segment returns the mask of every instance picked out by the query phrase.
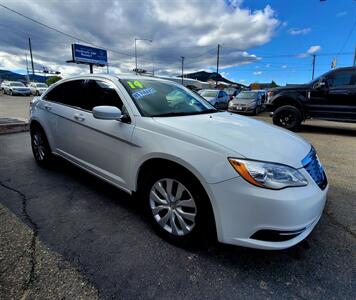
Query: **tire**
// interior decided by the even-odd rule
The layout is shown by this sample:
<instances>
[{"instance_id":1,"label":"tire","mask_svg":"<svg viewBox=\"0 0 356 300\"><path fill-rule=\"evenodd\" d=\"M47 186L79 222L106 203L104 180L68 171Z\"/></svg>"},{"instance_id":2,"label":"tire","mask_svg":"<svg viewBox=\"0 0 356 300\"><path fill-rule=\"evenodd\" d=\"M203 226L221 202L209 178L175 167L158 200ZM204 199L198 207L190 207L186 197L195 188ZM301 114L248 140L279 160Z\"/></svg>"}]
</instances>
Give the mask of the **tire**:
<instances>
[{"instance_id":1,"label":"tire","mask_svg":"<svg viewBox=\"0 0 356 300\"><path fill-rule=\"evenodd\" d=\"M9 92L10 97L11 96L13 96L13 93L11 89Z\"/></svg>"},{"instance_id":2,"label":"tire","mask_svg":"<svg viewBox=\"0 0 356 300\"><path fill-rule=\"evenodd\" d=\"M148 174L143 180L142 190L140 194L145 206L147 216L154 229L162 238L175 245L183 247L197 245L201 245L211 241L212 235L211 233L215 232L215 224L210 202L203 188L198 180L190 174L181 170L176 170L173 168L167 169Z\"/></svg>"},{"instance_id":3,"label":"tire","mask_svg":"<svg viewBox=\"0 0 356 300\"><path fill-rule=\"evenodd\" d=\"M32 151L35 159L38 164L43 167L47 167L51 165L53 161L53 155L49 145L48 140L43 129L39 126L35 126L30 129Z\"/></svg>"},{"instance_id":4,"label":"tire","mask_svg":"<svg viewBox=\"0 0 356 300\"><path fill-rule=\"evenodd\" d=\"M299 128L301 124L302 120L302 113L299 109L294 106L290 105L280 107L274 112L273 117L273 123L278 126L288 129L292 131L297 131Z\"/></svg>"},{"instance_id":5,"label":"tire","mask_svg":"<svg viewBox=\"0 0 356 300\"><path fill-rule=\"evenodd\" d=\"M40 96L39 91L36 91L35 95L38 96Z\"/></svg>"},{"instance_id":6,"label":"tire","mask_svg":"<svg viewBox=\"0 0 356 300\"><path fill-rule=\"evenodd\" d=\"M254 115L258 115L260 111L260 107L258 106L257 105L252 114Z\"/></svg>"}]
</instances>

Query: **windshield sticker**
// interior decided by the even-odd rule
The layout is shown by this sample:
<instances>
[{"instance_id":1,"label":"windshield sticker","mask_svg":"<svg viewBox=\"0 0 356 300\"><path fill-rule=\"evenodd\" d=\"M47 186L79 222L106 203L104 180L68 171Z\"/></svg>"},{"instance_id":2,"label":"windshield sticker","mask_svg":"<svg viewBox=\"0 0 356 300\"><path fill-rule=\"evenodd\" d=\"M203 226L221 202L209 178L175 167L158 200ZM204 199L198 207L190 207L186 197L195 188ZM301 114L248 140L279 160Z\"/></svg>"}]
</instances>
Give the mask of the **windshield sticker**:
<instances>
[{"instance_id":1,"label":"windshield sticker","mask_svg":"<svg viewBox=\"0 0 356 300\"><path fill-rule=\"evenodd\" d=\"M153 88L147 88L142 90L141 90L134 93L132 95L136 100L149 95L156 93L156 90Z\"/></svg>"},{"instance_id":2,"label":"windshield sticker","mask_svg":"<svg viewBox=\"0 0 356 300\"><path fill-rule=\"evenodd\" d=\"M136 87L141 88L145 87L144 86L140 81L135 80L133 83L131 81L127 81L127 83L131 89L135 89Z\"/></svg>"}]
</instances>

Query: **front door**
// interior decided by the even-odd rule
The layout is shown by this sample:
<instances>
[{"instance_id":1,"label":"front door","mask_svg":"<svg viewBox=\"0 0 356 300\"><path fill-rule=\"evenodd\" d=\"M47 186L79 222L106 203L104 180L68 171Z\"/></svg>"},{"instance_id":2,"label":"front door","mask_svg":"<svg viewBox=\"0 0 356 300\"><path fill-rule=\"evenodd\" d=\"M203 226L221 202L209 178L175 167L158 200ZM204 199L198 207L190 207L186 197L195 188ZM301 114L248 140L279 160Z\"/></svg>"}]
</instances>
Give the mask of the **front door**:
<instances>
[{"instance_id":1,"label":"front door","mask_svg":"<svg viewBox=\"0 0 356 300\"><path fill-rule=\"evenodd\" d=\"M92 114L93 107L103 105L117 106L120 110L126 110L114 84L109 81L103 80L91 80L77 80L72 82L68 97L71 103L65 106L59 114L58 120L59 144L58 146L60 154L68 159L101 177L114 183L124 189L128 188L127 186L129 169L131 148L132 148L131 139L134 127L134 124L113 120L103 120L95 119Z\"/></svg>"}]
</instances>

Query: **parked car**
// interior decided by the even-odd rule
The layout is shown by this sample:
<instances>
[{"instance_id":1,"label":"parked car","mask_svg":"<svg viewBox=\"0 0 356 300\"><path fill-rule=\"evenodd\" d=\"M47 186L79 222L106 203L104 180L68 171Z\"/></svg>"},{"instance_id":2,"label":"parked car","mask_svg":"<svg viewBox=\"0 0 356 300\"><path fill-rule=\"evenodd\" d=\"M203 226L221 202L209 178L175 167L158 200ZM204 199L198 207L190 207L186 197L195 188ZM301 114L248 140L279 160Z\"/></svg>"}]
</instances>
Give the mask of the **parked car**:
<instances>
[{"instance_id":1,"label":"parked car","mask_svg":"<svg viewBox=\"0 0 356 300\"><path fill-rule=\"evenodd\" d=\"M298 136L251 118L219 111L202 98L181 85L167 80L130 75L120 77L96 74L79 76L62 80L54 84L40 97L35 97L30 106L30 124L31 144L35 160L41 167L50 164L54 156L59 156L69 161L130 194L135 193L136 197L145 208L153 226L161 236L175 243L184 244L197 241L211 234L216 235L220 242L262 249L283 249L295 245L308 236L320 218L325 204L328 189L327 178L314 149L307 141Z\"/></svg>"},{"instance_id":2,"label":"parked car","mask_svg":"<svg viewBox=\"0 0 356 300\"><path fill-rule=\"evenodd\" d=\"M48 88L47 84L43 83L35 82L31 82L29 85L30 90L31 88L31 93L34 95L38 96L44 93Z\"/></svg>"},{"instance_id":3,"label":"parked car","mask_svg":"<svg viewBox=\"0 0 356 300\"><path fill-rule=\"evenodd\" d=\"M225 88L224 91L229 95L229 99L232 100L239 94L240 90L236 88Z\"/></svg>"},{"instance_id":4,"label":"parked car","mask_svg":"<svg viewBox=\"0 0 356 300\"><path fill-rule=\"evenodd\" d=\"M294 131L298 129L303 121L310 118L314 118L335 121L356 122L356 67L341 68L334 69L324 74L307 84L274 88L268 92L268 99L266 105L268 111L273 112L273 122L274 124Z\"/></svg>"},{"instance_id":5,"label":"parked car","mask_svg":"<svg viewBox=\"0 0 356 300\"><path fill-rule=\"evenodd\" d=\"M4 92L5 94L14 95L27 95L27 96L31 95L31 91L30 88L26 87L22 82L13 81L9 81L4 87Z\"/></svg>"},{"instance_id":6,"label":"parked car","mask_svg":"<svg viewBox=\"0 0 356 300\"><path fill-rule=\"evenodd\" d=\"M5 80L3 81L2 81L0 86L1 92L3 92L4 94L5 90L5 87L8 83L9 82Z\"/></svg>"},{"instance_id":7,"label":"parked car","mask_svg":"<svg viewBox=\"0 0 356 300\"><path fill-rule=\"evenodd\" d=\"M226 109L228 105L229 99L230 101L229 97L226 92L225 92L221 90L208 89L204 89L200 94L201 96L211 103L214 107L224 109Z\"/></svg>"},{"instance_id":8,"label":"parked car","mask_svg":"<svg viewBox=\"0 0 356 300\"><path fill-rule=\"evenodd\" d=\"M228 107L228 111L232 112L245 113L249 113L255 115L259 114L262 109L263 99L265 92L263 91L243 91L238 94L236 98L230 101Z\"/></svg>"}]
</instances>

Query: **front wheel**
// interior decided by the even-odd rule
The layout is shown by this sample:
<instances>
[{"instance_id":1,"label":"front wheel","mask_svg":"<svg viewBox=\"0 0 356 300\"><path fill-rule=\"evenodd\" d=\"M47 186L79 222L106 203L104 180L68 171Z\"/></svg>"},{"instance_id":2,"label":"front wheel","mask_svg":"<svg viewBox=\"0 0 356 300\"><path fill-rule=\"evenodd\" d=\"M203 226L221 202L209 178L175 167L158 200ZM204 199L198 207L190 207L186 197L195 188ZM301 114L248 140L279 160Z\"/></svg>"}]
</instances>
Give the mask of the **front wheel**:
<instances>
[{"instance_id":1,"label":"front wheel","mask_svg":"<svg viewBox=\"0 0 356 300\"><path fill-rule=\"evenodd\" d=\"M43 129L37 126L33 128L31 128L31 133L30 131L31 137L31 145L34 157L37 163L41 166L46 166L50 165L53 159L53 155L51 150L46 136Z\"/></svg>"},{"instance_id":2,"label":"front wheel","mask_svg":"<svg viewBox=\"0 0 356 300\"><path fill-rule=\"evenodd\" d=\"M301 124L302 120L302 114L300 110L294 106L288 105L280 107L274 112L273 117L273 123L278 126L294 131L298 130Z\"/></svg>"},{"instance_id":3,"label":"front wheel","mask_svg":"<svg viewBox=\"0 0 356 300\"><path fill-rule=\"evenodd\" d=\"M209 200L203 191L201 186L192 177L180 172L161 171L146 179L144 185L142 195L146 204L148 216L154 228L160 236L169 241L180 246L192 245L210 235L216 228L212 229L213 219L213 215L209 204Z\"/></svg>"}]
</instances>

